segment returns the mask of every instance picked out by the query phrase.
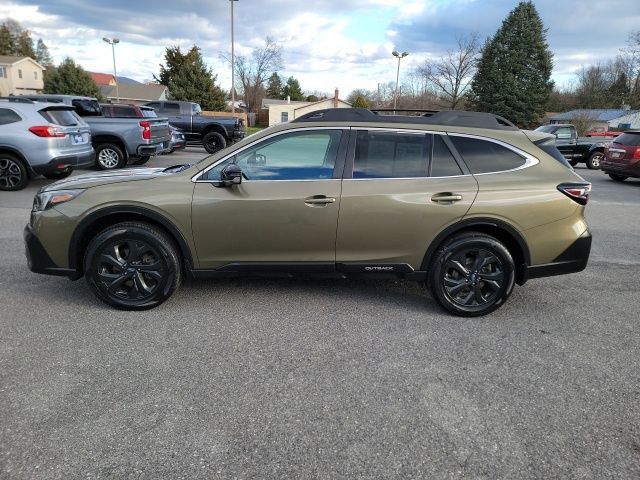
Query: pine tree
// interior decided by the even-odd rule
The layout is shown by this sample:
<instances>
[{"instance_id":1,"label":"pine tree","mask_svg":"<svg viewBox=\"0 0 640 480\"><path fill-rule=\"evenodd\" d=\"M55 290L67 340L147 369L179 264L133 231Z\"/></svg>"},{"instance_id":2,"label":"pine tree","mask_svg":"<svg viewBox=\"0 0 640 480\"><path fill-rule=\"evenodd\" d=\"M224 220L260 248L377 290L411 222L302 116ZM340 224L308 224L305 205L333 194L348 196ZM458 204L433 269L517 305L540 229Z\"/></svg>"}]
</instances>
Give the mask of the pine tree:
<instances>
[{"instance_id":1,"label":"pine tree","mask_svg":"<svg viewBox=\"0 0 640 480\"><path fill-rule=\"evenodd\" d=\"M45 71L44 82L44 93L50 93L88 96L102 99L100 91L97 85L85 70L74 62L71 58L65 58L58 68Z\"/></svg>"},{"instance_id":2,"label":"pine tree","mask_svg":"<svg viewBox=\"0 0 640 480\"><path fill-rule=\"evenodd\" d=\"M369 108L369 105L367 101L364 96L360 95L358 95L355 99L352 104L352 107L357 108Z\"/></svg>"},{"instance_id":3,"label":"pine tree","mask_svg":"<svg viewBox=\"0 0 640 480\"><path fill-rule=\"evenodd\" d=\"M3 23L0 27L0 55L13 55L14 49L14 38L9 28Z\"/></svg>"},{"instance_id":4,"label":"pine tree","mask_svg":"<svg viewBox=\"0 0 640 480\"><path fill-rule=\"evenodd\" d=\"M24 29L17 37L15 40L15 55L20 56L25 56L30 58L35 59L36 55L33 45L33 42L30 35L30 32Z\"/></svg>"},{"instance_id":5,"label":"pine tree","mask_svg":"<svg viewBox=\"0 0 640 480\"><path fill-rule=\"evenodd\" d=\"M272 99L283 99L283 84L281 78L276 71L269 77L266 90L266 97Z\"/></svg>"},{"instance_id":6,"label":"pine tree","mask_svg":"<svg viewBox=\"0 0 640 480\"><path fill-rule=\"evenodd\" d=\"M38 39L35 55L35 60L41 65L45 67L49 67L49 66L53 65L53 60L49 52L48 48L42 39Z\"/></svg>"},{"instance_id":7,"label":"pine tree","mask_svg":"<svg viewBox=\"0 0 640 480\"><path fill-rule=\"evenodd\" d=\"M483 48L476 73L472 82L470 97L473 105L476 110L498 114L521 126L532 126L543 116L554 84L550 79L553 63L552 56L546 40L546 31L538 13L531 1L523 1L505 19L493 38L489 39Z\"/></svg>"},{"instance_id":8,"label":"pine tree","mask_svg":"<svg viewBox=\"0 0 640 480\"><path fill-rule=\"evenodd\" d=\"M300 101L305 99L303 94L298 80L293 77L289 77L286 84L283 88L283 98L289 97L293 101Z\"/></svg>"},{"instance_id":9,"label":"pine tree","mask_svg":"<svg viewBox=\"0 0 640 480\"><path fill-rule=\"evenodd\" d=\"M166 47L165 58L166 66L160 65L159 81L168 87L172 99L189 101L199 103L203 110L219 111L226 109L226 94L216 83L217 77L204 62L199 47L194 45L187 53L182 53L180 47Z\"/></svg>"}]
</instances>

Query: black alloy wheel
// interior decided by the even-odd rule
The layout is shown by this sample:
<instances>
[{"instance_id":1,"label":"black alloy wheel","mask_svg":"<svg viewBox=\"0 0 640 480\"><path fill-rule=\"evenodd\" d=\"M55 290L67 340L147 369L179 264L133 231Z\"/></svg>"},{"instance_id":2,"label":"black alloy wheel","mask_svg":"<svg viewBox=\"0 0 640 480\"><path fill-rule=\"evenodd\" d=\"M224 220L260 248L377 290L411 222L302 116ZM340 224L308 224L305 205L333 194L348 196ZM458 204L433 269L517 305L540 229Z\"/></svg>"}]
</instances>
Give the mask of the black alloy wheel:
<instances>
[{"instance_id":1,"label":"black alloy wheel","mask_svg":"<svg viewBox=\"0 0 640 480\"><path fill-rule=\"evenodd\" d=\"M14 191L23 189L28 184L28 173L24 165L19 159L12 155L2 153L4 154L0 154L0 191Z\"/></svg>"},{"instance_id":2,"label":"black alloy wheel","mask_svg":"<svg viewBox=\"0 0 640 480\"><path fill-rule=\"evenodd\" d=\"M208 132L203 138L202 142L205 149L208 153L212 154L226 147L226 141L223 135L217 132Z\"/></svg>"},{"instance_id":3,"label":"black alloy wheel","mask_svg":"<svg viewBox=\"0 0 640 480\"><path fill-rule=\"evenodd\" d=\"M105 230L92 240L87 251L85 263L85 274L90 287L99 298L110 305L126 310L140 310L152 308L165 301L180 284L181 276L179 259L172 241L165 233L150 225L140 223L130 222L119 224Z\"/></svg>"},{"instance_id":4,"label":"black alloy wheel","mask_svg":"<svg viewBox=\"0 0 640 480\"><path fill-rule=\"evenodd\" d=\"M515 269L512 257L506 247L495 238L479 233L470 232L452 238L441 247L436 254L429 273L429 283L433 295L444 308L458 315L465 316L477 316L489 313L500 307L510 297L515 281Z\"/></svg>"}]
</instances>

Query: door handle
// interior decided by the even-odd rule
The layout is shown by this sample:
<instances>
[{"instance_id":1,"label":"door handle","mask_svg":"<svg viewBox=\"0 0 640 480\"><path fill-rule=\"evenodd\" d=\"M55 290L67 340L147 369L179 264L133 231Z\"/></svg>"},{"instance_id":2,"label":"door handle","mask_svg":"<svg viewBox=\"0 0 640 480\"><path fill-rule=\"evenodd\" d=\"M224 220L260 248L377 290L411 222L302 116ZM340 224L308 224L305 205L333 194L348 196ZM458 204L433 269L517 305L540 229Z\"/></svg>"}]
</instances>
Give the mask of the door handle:
<instances>
[{"instance_id":1,"label":"door handle","mask_svg":"<svg viewBox=\"0 0 640 480\"><path fill-rule=\"evenodd\" d=\"M447 203L460 201L464 198L462 195L449 192L445 192L441 193L435 194L431 197L431 201L438 203Z\"/></svg>"},{"instance_id":2,"label":"door handle","mask_svg":"<svg viewBox=\"0 0 640 480\"><path fill-rule=\"evenodd\" d=\"M315 195L317 196L307 197L304 201L305 203L309 205L324 205L332 203L335 203L336 199L333 197L327 197L323 195Z\"/></svg>"}]
</instances>

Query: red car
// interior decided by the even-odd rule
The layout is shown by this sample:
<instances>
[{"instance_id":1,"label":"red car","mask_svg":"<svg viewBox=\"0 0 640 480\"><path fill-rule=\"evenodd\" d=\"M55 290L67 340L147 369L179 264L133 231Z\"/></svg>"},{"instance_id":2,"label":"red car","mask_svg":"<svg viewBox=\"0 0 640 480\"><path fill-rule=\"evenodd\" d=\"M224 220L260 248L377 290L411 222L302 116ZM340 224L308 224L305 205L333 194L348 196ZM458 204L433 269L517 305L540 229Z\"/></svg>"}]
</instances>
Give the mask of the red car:
<instances>
[{"instance_id":1,"label":"red car","mask_svg":"<svg viewBox=\"0 0 640 480\"><path fill-rule=\"evenodd\" d=\"M640 129L633 131L628 131L615 138L605 149L604 156L600 164L601 169L610 176L610 178L616 181L623 181L630 177L640 178Z\"/></svg>"},{"instance_id":2,"label":"red car","mask_svg":"<svg viewBox=\"0 0 640 480\"><path fill-rule=\"evenodd\" d=\"M585 133L585 137L598 137L613 138L618 136L623 132L609 130L603 126L601 127L595 127Z\"/></svg>"}]
</instances>

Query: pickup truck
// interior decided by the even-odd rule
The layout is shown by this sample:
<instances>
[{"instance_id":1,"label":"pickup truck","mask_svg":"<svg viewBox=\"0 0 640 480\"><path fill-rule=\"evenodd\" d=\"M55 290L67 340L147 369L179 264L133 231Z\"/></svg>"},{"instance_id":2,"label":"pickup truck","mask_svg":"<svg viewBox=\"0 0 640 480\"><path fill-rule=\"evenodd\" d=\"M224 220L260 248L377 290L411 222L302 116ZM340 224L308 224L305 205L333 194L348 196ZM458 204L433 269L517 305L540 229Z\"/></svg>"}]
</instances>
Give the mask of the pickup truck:
<instances>
[{"instance_id":1,"label":"pickup truck","mask_svg":"<svg viewBox=\"0 0 640 480\"><path fill-rule=\"evenodd\" d=\"M146 163L151 157L169 149L171 137L167 118L110 118L103 116L97 99L90 97L50 94L29 94L24 96L34 101L58 103L72 106L78 116L82 117L91 129L92 143L96 153L98 167L102 169L124 168L129 160L138 165Z\"/></svg>"},{"instance_id":2,"label":"pickup truck","mask_svg":"<svg viewBox=\"0 0 640 480\"><path fill-rule=\"evenodd\" d=\"M613 131L604 126L595 127L585 133L585 137L600 137L612 139L618 136L624 132L618 131Z\"/></svg>"},{"instance_id":3,"label":"pickup truck","mask_svg":"<svg viewBox=\"0 0 640 480\"><path fill-rule=\"evenodd\" d=\"M556 139L556 147L572 166L583 163L590 169L599 169L601 160L603 159L605 147L609 142L599 141L593 141L589 139L582 139L578 138L576 127L571 124L551 124L538 127L534 130L555 135Z\"/></svg>"},{"instance_id":4,"label":"pickup truck","mask_svg":"<svg viewBox=\"0 0 640 480\"><path fill-rule=\"evenodd\" d=\"M168 117L170 124L183 131L188 142L201 142L207 153L215 153L230 144L245 137L245 128L242 120L234 117L205 116L201 115L202 110L199 104L193 102L179 101L154 101L144 105L154 108L159 115Z\"/></svg>"}]
</instances>

